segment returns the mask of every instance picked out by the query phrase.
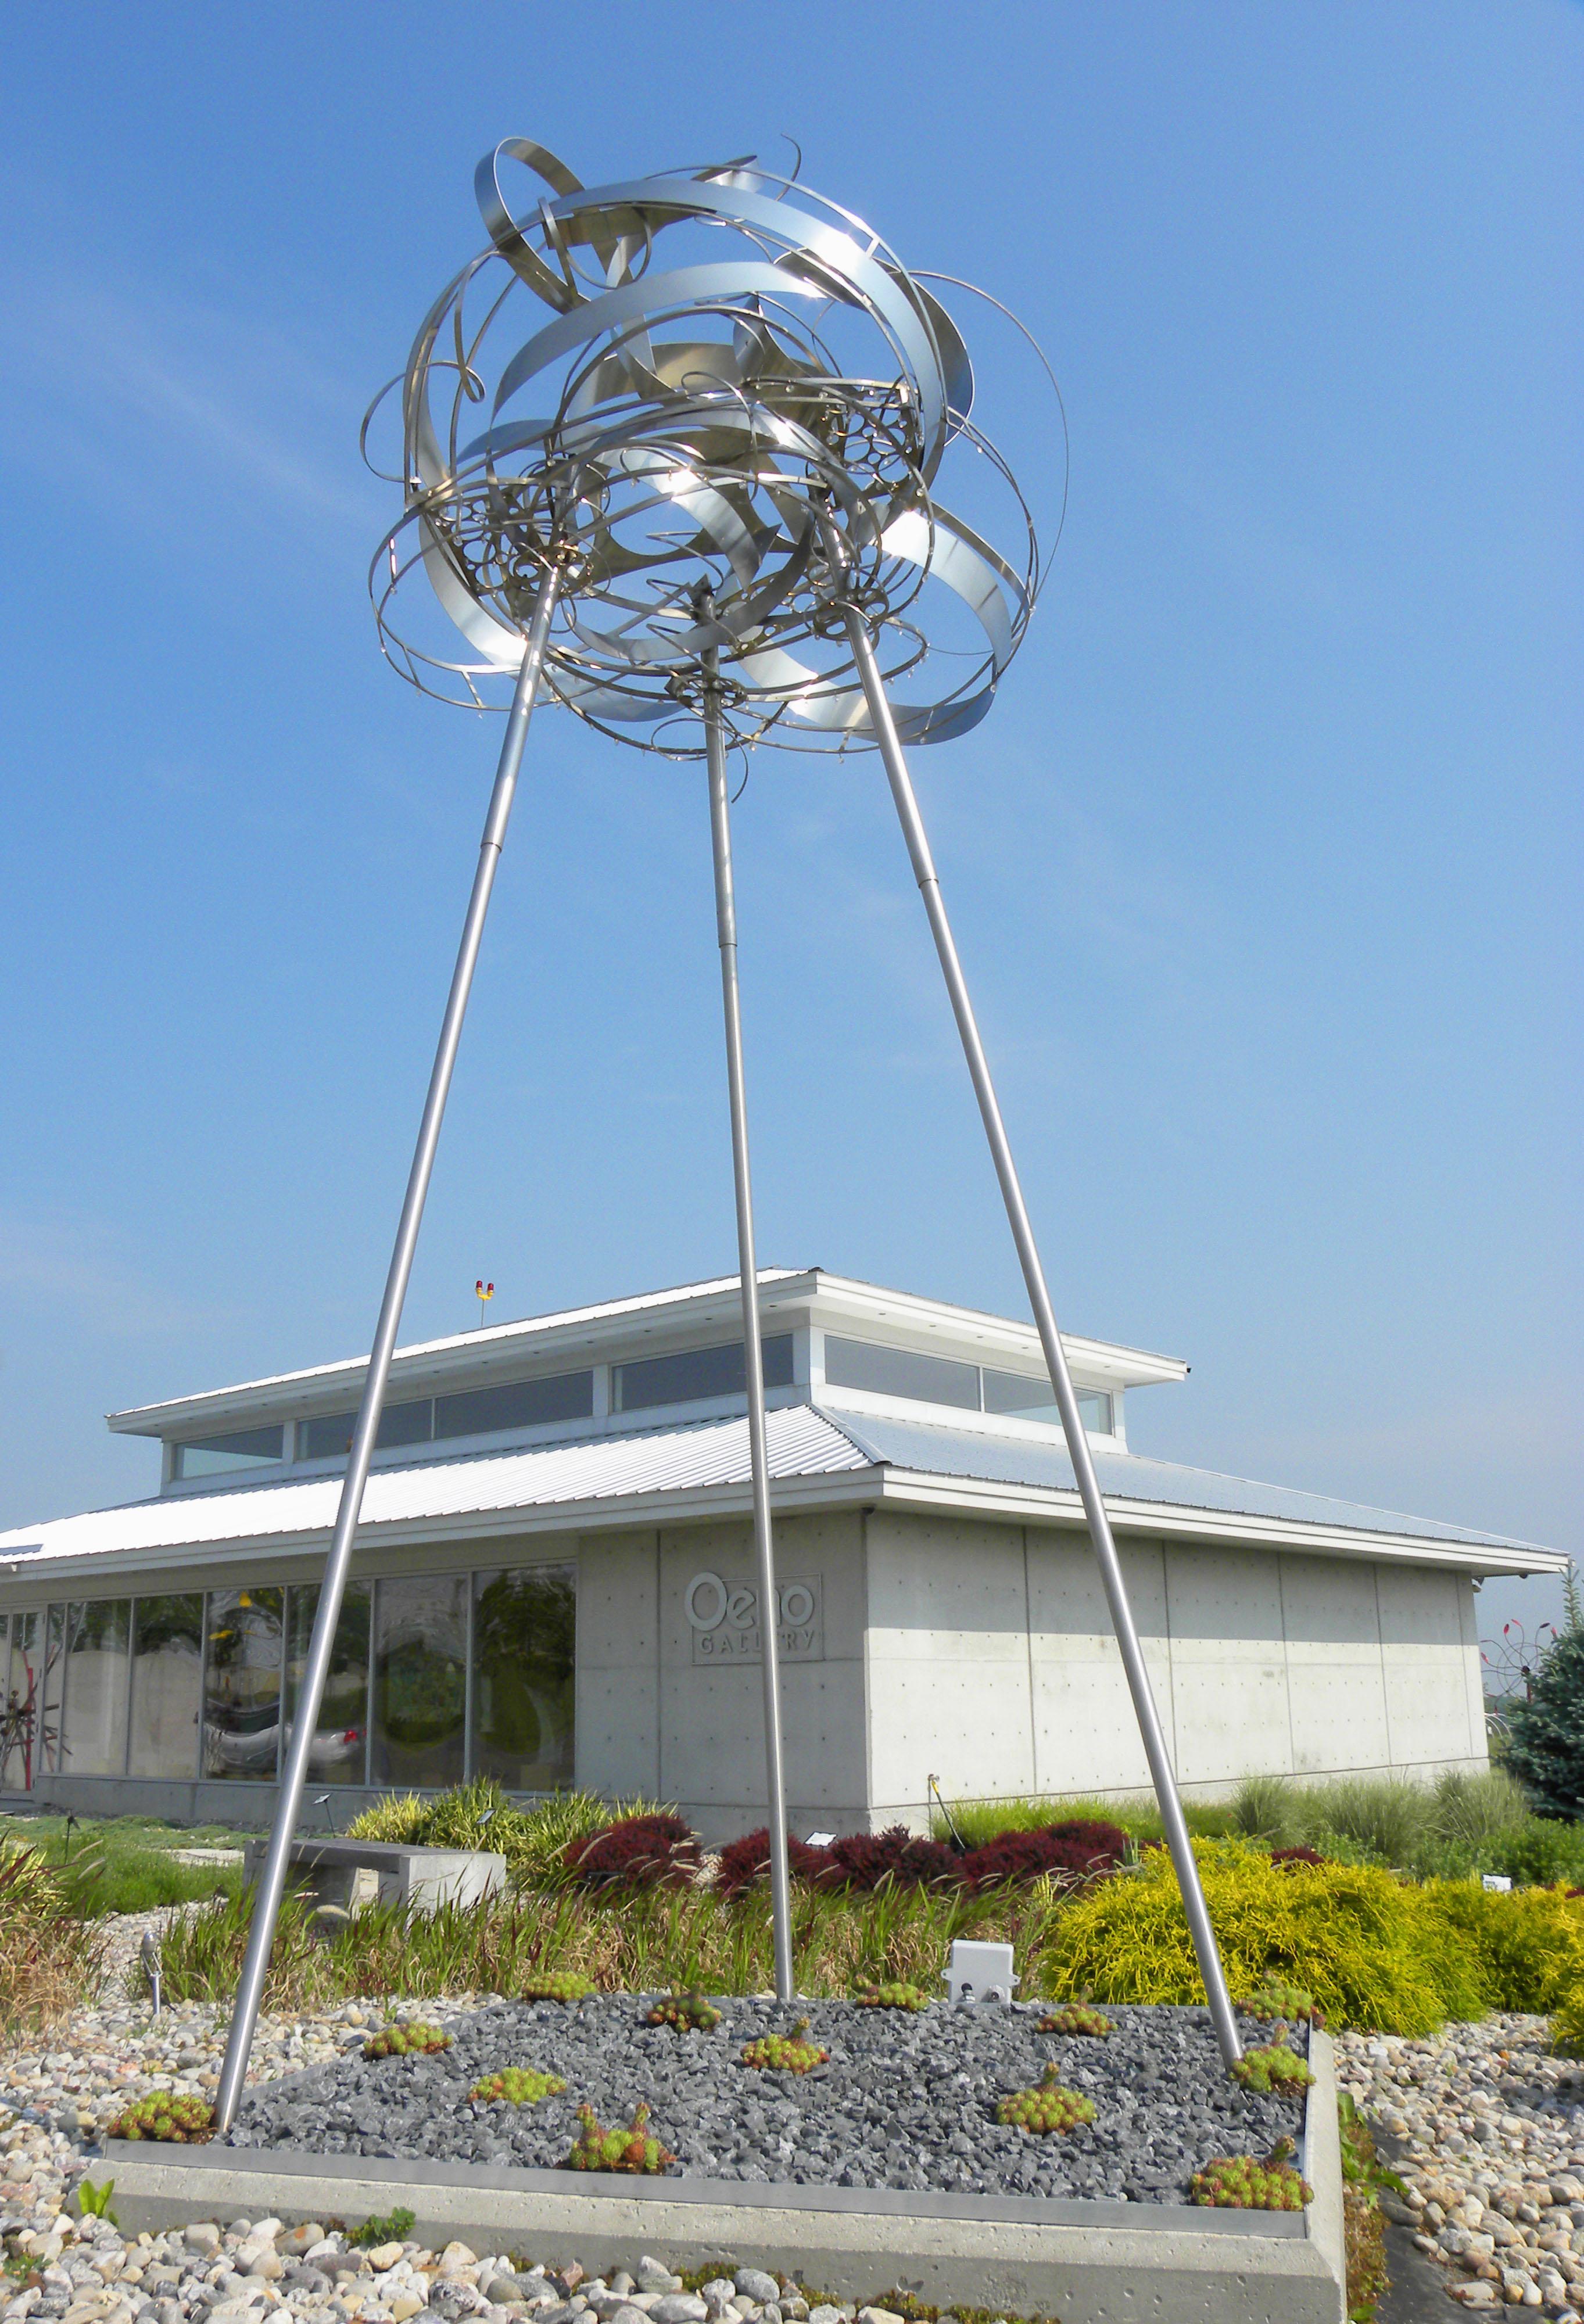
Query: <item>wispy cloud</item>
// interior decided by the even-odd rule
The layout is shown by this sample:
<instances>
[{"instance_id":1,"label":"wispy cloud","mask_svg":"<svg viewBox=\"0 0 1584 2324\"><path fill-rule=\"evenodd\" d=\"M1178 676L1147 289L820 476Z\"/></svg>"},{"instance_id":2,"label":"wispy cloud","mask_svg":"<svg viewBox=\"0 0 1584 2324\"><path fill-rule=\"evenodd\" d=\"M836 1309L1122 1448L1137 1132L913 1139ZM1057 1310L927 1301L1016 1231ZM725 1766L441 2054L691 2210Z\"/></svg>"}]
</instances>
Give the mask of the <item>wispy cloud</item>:
<instances>
[{"instance_id":1,"label":"wispy cloud","mask_svg":"<svg viewBox=\"0 0 1584 2324\"><path fill-rule=\"evenodd\" d=\"M173 1334L214 1323L216 1312L176 1295L126 1254L114 1231L98 1222L0 1215L0 1295L25 1330L41 1314L69 1321L72 1333L86 1338L121 1338ZM19 1333L14 1319L7 1336L14 1343Z\"/></svg>"}]
</instances>

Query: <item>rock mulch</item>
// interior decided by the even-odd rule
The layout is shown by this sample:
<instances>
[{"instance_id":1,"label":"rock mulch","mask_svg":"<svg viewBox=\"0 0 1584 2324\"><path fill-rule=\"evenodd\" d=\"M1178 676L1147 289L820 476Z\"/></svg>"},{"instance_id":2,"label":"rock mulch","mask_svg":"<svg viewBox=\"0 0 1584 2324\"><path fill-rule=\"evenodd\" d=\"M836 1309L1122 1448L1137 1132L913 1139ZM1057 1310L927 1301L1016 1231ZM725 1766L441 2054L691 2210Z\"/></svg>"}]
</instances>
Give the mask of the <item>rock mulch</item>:
<instances>
[{"instance_id":1,"label":"rock mulch","mask_svg":"<svg viewBox=\"0 0 1584 2324\"><path fill-rule=\"evenodd\" d=\"M1113 2033L1102 2039L1041 2034L1045 2003L980 2011L937 2006L918 2014L828 1999L796 2005L715 1997L722 2023L705 2033L646 2023L655 1996L595 1996L577 2006L513 2001L439 2018L452 2046L435 2053L365 2059L358 2051L249 2094L231 2134L232 2144L546 2169L563 2163L577 2133L577 2107L587 2102L605 2126L626 2121L640 2099L652 2109L649 2126L690 2177L980 2194L1006 2193L1179 2203L1189 2200L1191 2175L1219 2155L1268 2153L1278 2139L1301 2135L1303 2093L1256 2095L1228 2080L1204 2008L1115 2008ZM1062 2084L1093 2102L1094 2118L1058 2136L1035 2136L995 2118L999 2099L1036 2084L1052 2059ZM797 2018L829 2058L804 2074L757 2070L741 2061L744 2043L791 2030ZM474 2084L511 2066L563 2077L566 2091L524 2106L470 2100ZM1268 2039L1269 2028L1248 2024L1249 2040Z\"/></svg>"},{"instance_id":2,"label":"rock mulch","mask_svg":"<svg viewBox=\"0 0 1584 2324\"><path fill-rule=\"evenodd\" d=\"M1469 2308L1524 2305L1566 2324L1584 2324L1584 2066L1550 2054L1547 2020L1506 2015L1476 2024L1458 2024L1426 2041L1349 2033L1336 2037L1339 2080L1400 2152L1395 2167L1407 2190L1405 2200L1386 2203L1389 2215L1412 2231L1416 2246L1446 2267L1448 2292Z\"/></svg>"}]
</instances>

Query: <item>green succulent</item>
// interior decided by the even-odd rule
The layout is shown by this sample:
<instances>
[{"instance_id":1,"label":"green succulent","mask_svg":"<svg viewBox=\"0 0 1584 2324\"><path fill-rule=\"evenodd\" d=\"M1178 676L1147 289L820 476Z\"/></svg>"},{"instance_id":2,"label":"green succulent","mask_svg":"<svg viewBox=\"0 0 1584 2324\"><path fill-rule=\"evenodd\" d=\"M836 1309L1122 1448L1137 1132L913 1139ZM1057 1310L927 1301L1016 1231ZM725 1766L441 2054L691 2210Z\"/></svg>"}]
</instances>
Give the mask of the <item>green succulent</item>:
<instances>
[{"instance_id":1,"label":"green succulent","mask_svg":"<svg viewBox=\"0 0 1584 2324\"><path fill-rule=\"evenodd\" d=\"M538 2103L547 2096L565 2092L566 2081L554 2074L530 2069L511 2067L480 2080L470 2090L469 2098L488 2104L502 2099L514 2106Z\"/></svg>"},{"instance_id":2,"label":"green succulent","mask_svg":"<svg viewBox=\"0 0 1584 2324\"><path fill-rule=\"evenodd\" d=\"M1311 2084L1314 2078L1308 2063L1282 2041L1248 2050L1232 2067L1233 2077L1242 2087L1264 2094L1300 2089Z\"/></svg>"},{"instance_id":3,"label":"green succulent","mask_svg":"<svg viewBox=\"0 0 1584 2324\"><path fill-rule=\"evenodd\" d=\"M930 2007L930 1997L916 1985L898 1980L862 1986L853 1997L860 2006L892 2008L918 2012Z\"/></svg>"},{"instance_id":4,"label":"green succulent","mask_svg":"<svg viewBox=\"0 0 1584 2324\"><path fill-rule=\"evenodd\" d=\"M1263 2161L1248 2154L1213 2159L1203 2171L1192 2175L1192 2200L1199 2206L1298 2211L1312 2199L1312 2190L1286 2159L1294 2151L1292 2139L1281 2138Z\"/></svg>"},{"instance_id":5,"label":"green succulent","mask_svg":"<svg viewBox=\"0 0 1584 2324\"><path fill-rule=\"evenodd\" d=\"M1106 2038L1114 2029L1113 2021L1096 2009L1080 2003L1071 2003L1062 2006L1042 2019L1038 2029L1042 2034Z\"/></svg>"},{"instance_id":6,"label":"green succulent","mask_svg":"<svg viewBox=\"0 0 1584 2324\"><path fill-rule=\"evenodd\" d=\"M1039 2085L1002 2097L997 2107L997 2120L1032 2134L1064 2133L1094 2119L1096 2111L1092 2099L1060 2086L1054 2060L1046 2065Z\"/></svg>"},{"instance_id":7,"label":"green succulent","mask_svg":"<svg viewBox=\"0 0 1584 2324\"><path fill-rule=\"evenodd\" d=\"M436 2053L451 2046L452 2035L440 2027L418 2021L389 2024L364 2043L363 2053L366 2058Z\"/></svg>"},{"instance_id":8,"label":"green succulent","mask_svg":"<svg viewBox=\"0 0 1584 2324\"><path fill-rule=\"evenodd\" d=\"M828 2060L829 2050L801 2038L807 2033L809 2021L804 2017L796 2024L790 2034L770 2034L746 2043L741 2052L742 2061L751 2068L802 2075Z\"/></svg>"},{"instance_id":9,"label":"green succulent","mask_svg":"<svg viewBox=\"0 0 1584 2324\"><path fill-rule=\"evenodd\" d=\"M130 2102L108 2126L105 2135L110 2138L194 2144L206 2142L214 2133L214 2112L209 2103L193 2095L155 2091Z\"/></svg>"},{"instance_id":10,"label":"green succulent","mask_svg":"<svg viewBox=\"0 0 1584 2324\"><path fill-rule=\"evenodd\" d=\"M665 2172L677 2159L646 2130L650 2110L646 2101L636 2106L629 2126L604 2130L588 2105L577 2109L582 2128L562 2167L584 2171L654 2174Z\"/></svg>"},{"instance_id":11,"label":"green succulent","mask_svg":"<svg viewBox=\"0 0 1584 2324\"><path fill-rule=\"evenodd\" d=\"M521 1997L532 2001L553 2001L567 2005L578 2003L593 1995L596 1989L593 1982L576 1969L541 1973L524 1980L520 1989Z\"/></svg>"},{"instance_id":12,"label":"green succulent","mask_svg":"<svg viewBox=\"0 0 1584 2324\"><path fill-rule=\"evenodd\" d=\"M646 2022L651 2025L670 2024L680 2030L713 2031L721 2022L723 2012L700 1992L688 1990L657 2003L648 2013Z\"/></svg>"},{"instance_id":13,"label":"green succulent","mask_svg":"<svg viewBox=\"0 0 1584 2324\"><path fill-rule=\"evenodd\" d=\"M1303 1988L1286 1986L1272 1980L1236 2006L1243 2016L1264 2022L1282 2020L1323 2027L1326 2022L1325 2012L1316 2005L1312 1993Z\"/></svg>"}]
</instances>

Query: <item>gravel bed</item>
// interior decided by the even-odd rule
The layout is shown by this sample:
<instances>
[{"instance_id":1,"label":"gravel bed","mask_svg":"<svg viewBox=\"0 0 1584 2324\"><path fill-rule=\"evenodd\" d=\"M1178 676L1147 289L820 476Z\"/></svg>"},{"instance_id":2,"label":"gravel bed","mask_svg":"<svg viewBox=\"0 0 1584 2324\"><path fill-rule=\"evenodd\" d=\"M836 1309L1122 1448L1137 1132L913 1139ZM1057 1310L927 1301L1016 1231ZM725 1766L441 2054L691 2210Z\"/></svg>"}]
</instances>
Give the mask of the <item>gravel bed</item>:
<instances>
[{"instance_id":1,"label":"gravel bed","mask_svg":"<svg viewBox=\"0 0 1584 2324\"><path fill-rule=\"evenodd\" d=\"M1338 2080L1392 2142L1405 2194L1382 2200L1390 2218L1411 2231L1416 2246L1445 2268L1448 2292L1469 2308L1522 2305L1569 2324L1584 2319L1584 2065L1550 2053L1548 2022L1538 2016L1500 2015L1423 2040L1347 2033L1337 2035Z\"/></svg>"},{"instance_id":2,"label":"gravel bed","mask_svg":"<svg viewBox=\"0 0 1584 2324\"><path fill-rule=\"evenodd\" d=\"M597 1997L578 2006L506 2002L441 2019L454 2043L438 2054L366 2060L356 2048L341 2060L247 2091L230 2138L231 2144L538 2168L561 2164L577 2131L576 2107L586 2101L605 2126L626 2120L640 2098L651 2106L650 2130L678 2156L678 2172L727 2181L784 2181L904 2190L1183 2201L1192 2172L1221 2153L1266 2153L1278 2137L1301 2133L1302 2097L1256 2096L1228 2081L1203 2008L1115 2008L1109 2039L1041 2035L1037 2023L1048 2004L971 2010L938 2005L918 2014L823 2000L790 2008L764 1999L717 1999L723 2019L710 2034L644 2024L649 1997ZM998 2098L1036 2082L1053 2056L1063 2084L1093 2099L1096 2119L1064 2135L1035 2136L995 2121ZM740 2062L744 2042L788 2029L801 2015L831 2059L805 2076L755 2070ZM563 2076L566 2092L523 2107L471 2101L467 2091L482 2077L516 2064ZM1269 2027L1247 2026L1250 2042L1268 2040Z\"/></svg>"}]
</instances>

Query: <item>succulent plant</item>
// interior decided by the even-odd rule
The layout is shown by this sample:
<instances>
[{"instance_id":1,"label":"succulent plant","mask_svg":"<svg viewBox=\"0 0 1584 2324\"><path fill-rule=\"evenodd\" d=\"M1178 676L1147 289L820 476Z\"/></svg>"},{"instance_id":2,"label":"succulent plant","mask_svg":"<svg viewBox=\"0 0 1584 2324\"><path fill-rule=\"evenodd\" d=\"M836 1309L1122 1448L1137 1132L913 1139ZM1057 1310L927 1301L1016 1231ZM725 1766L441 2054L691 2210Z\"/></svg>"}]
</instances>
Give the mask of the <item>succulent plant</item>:
<instances>
[{"instance_id":1,"label":"succulent plant","mask_svg":"<svg viewBox=\"0 0 1584 2324\"><path fill-rule=\"evenodd\" d=\"M200 2144L214 2135L214 2112L209 2103L195 2096L156 2090L129 2103L108 2126L105 2135L110 2138Z\"/></svg>"},{"instance_id":2,"label":"succulent plant","mask_svg":"<svg viewBox=\"0 0 1584 2324\"><path fill-rule=\"evenodd\" d=\"M566 2004L575 2004L593 1995L596 1989L593 1982L580 1972L572 1969L541 1973L525 1979L520 1988L521 1997L533 2001L549 2000Z\"/></svg>"},{"instance_id":3,"label":"succulent plant","mask_svg":"<svg viewBox=\"0 0 1584 2324\"><path fill-rule=\"evenodd\" d=\"M503 2100L514 2106L539 2103L544 2097L566 2091L566 2080L553 2074L530 2069L511 2067L480 2080L468 2093L471 2099L486 2103Z\"/></svg>"},{"instance_id":4,"label":"succulent plant","mask_svg":"<svg viewBox=\"0 0 1584 2324\"><path fill-rule=\"evenodd\" d=\"M810 2021L804 2017L796 2024L790 2034L770 2034L748 2043L741 2051L742 2061L751 2068L804 2075L828 2059L829 2051L804 2039Z\"/></svg>"},{"instance_id":5,"label":"succulent plant","mask_svg":"<svg viewBox=\"0 0 1584 2324\"><path fill-rule=\"evenodd\" d=\"M1307 2087L1314 2079L1309 2065L1284 2043L1278 2042L1248 2050L1232 2068L1233 2077L1242 2087L1261 2093L1295 2091Z\"/></svg>"},{"instance_id":6,"label":"succulent plant","mask_svg":"<svg viewBox=\"0 0 1584 2324\"><path fill-rule=\"evenodd\" d=\"M893 2008L917 2012L930 2007L930 1997L916 1985L898 1980L869 1985L859 1987L854 1997L860 2006Z\"/></svg>"},{"instance_id":7,"label":"succulent plant","mask_svg":"<svg viewBox=\"0 0 1584 2324\"><path fill-rule=\"evenodd\" d=\"M1039 2031L1044 2034L1105 2038L1114 2030L1113 2022L1099 2010L1081 2003L1068 2003L1040 2020Z\"/></svg>"},{"instance_id":8,"label":"succulent plant","mask_svg":"<svg viewBox=\"0 0 1584 2324\"><path fill-rule=\"evenodd\" d=\"M654 2174L665 2172L677 2158L646 2129L650 2110L646 2101L636 2105L630 2126L606 2130L598 2122L592 2108L585 2105L577 2110L582 2128L562 2167L578 2170Z\"/></svg>"},{"instance_id":9,"label":"succulent plant","mask_svg":"<svg viewBox=\"0 0 1584 2324\"><path fill-rule=\"evenodd\" d=\"M419 2021L388 2024L364 2043L363 2053L365 2058L436 2053L451 2046L452 2036L440 2027Z\"/></svg>"},{"instance_id":10,"label":"succulent plant","mask_svg":"<svg viewBox=\"0 0 1584 2324\"><path fill-rule=\"evenodd\" d=\"M1312 2189L1285 2159L1294 2152L1292 2140L1279 2139L1264 2162L1249 2154L1214 2158L1203 2171L1192 2174L1192 2200L1199 2206L1299 2211L1312 2197Z\"/></svg>"},{"instance_id":11,"label":"succulent plant","mask_svg":"<svg viewBox=\"0 0 1584 2324\"><path fill-rule=\"evenodd\" d=\"M713 2031L721 2022L723 2012L703 1994L695 1990L686 1990L658 2002L647 2014L646 2022L651 2025L670 2024L680 2030Z\"/></svg>"},{"instance_id":12,"label":"succulent plant","mask_svg":"<svg viewBox=\"0 0 1584 2324\"><path fill-rule=\"evenodd\" d=\"M1064 2133L1095 2119L1095 2107L1092 2099L1062 2087L1058 2082L1056 2063L1053 2061L1046 2065L1039 2085L1002 2097L997 2107L997 2120L1032 2134Z\"/></svg>"},{"instance_id":13,"label":"succulent plant","mask_svg":"<svg viewBox=\"0 0 1584 2324\"><path fill-rule=\"evenodd\" d=\"M1279 2020L1306 2023L1322 2028L1326 2023L1325 2011L1315 2004L1312 1995L1308 1990L1270 1980L1247 1999L1237 2004L1239 2014L1249 2018L1266 2022Z\"/></svg>"}]
</instances>

